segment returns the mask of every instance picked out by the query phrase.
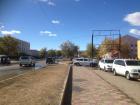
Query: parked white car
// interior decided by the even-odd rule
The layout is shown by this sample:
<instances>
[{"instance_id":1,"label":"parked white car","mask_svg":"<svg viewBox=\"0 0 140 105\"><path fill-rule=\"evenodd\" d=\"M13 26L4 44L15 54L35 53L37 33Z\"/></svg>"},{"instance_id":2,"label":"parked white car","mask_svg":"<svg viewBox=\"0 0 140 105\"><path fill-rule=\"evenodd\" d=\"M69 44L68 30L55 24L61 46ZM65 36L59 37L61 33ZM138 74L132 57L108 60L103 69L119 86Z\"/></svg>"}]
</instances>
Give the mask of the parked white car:
<instances>
[{"instance_id":1,"label":"parked white car","mask_svg":"<svg viewBox=\"0 0 140 105\"><path fill-rule=\"evenodd\" d=\"M93 67L97 66L98 62L98 60L97 59L83 58L76 58L74 59L73 60L73 64L77 66L90 66L92 67L95 66Z\"/></svg>"},{"instance_id":2,"label":"parked white car","mask_svg":"<svg viewBox=\"0 0 140 105\"><path fill-rule=\"evenodd\" d=\"M36 61L35 60L32 56L21 56L19 60L19 65L21 66L25 65L30 66L35 66Z\"/></svg>"},{"instance_id":3,"label":"parked white car","mask_svg":"<svg viewBox=\"0 0 140 105\"><path fill-rule=\"evenodd\" d=\"M132 78L135 79L140 79L140 61L133 59L116 59L115 61L114 59L113 66L113 74L116 75L118 74L124 76L129 80Z\"/></svg>"},{"instance_id":4,"label":"parked white car","mask_svg":"<svg viewBox=\"0 0 140 105\"><path fill-rule=\"evenodd\" d=\"M100 60L98 65L100 69L101 70L108 71L112 71L112 67L113 63L114 60L112 59L104 58Z\"/></svg>"}]
</instances>

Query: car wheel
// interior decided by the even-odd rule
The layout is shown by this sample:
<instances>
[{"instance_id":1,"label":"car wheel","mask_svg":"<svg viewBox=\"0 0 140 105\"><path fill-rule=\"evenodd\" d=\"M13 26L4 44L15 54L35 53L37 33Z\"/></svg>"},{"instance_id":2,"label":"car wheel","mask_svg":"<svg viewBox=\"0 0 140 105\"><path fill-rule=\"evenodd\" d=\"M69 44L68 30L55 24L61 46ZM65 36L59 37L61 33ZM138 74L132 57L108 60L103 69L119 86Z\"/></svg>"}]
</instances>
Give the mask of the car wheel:
<instances>
[{"instance_id":1,"label":"car wheel","mask_svg":"<svg viewBox=\"0 0 140 105\"><path fill-rule=\"evenodd\" d=\"M104 66L104 71L107 72L106 68Z\"/></svg>"},{"instance_id":2,"label":"car wheel","mask_svg":"<svg viewBox=\"0 0 140 105\"><path fill-rule=\"evenodd\" d=\"M79 63L75 63L76 66L80 66L80 64Z\"/></svg>"},{"instance_id":3,"label":"car wheel","mask_svg":"<svg viewBox=\"0 0 140 105\"><path fill-rule=\"evenodd\" d=\"M131 79L130 74L128 71L126 74L126 79L129 80Z\"/></svg>"},{"instance_id":4,"label":"car wheel","mask_svg":"<svg viewBox=\"0 0 140 105\"><path fill-rule=\"evenodd\" d=\"M114 68L113 72L114 76L117 76L116 70Z\"/></svg>"},{"instance_id":5,"label":"car wheel","mask_svg":"<svg viewBox=\"0 0 140 105\"><path fill-rule=\"evenodd\" d=\"M91 62L90 67L93 67L93 64Z\"/></svg>"},{"instance_id":6,"label":"car wheel","mask_svg":"<svg viewBox=\"0 0 140 105\"><path fill-rule=\"evenodd\" d=\"M31 64L27 65L30 67L33 65Z\"/></svg>"}]
</instances>

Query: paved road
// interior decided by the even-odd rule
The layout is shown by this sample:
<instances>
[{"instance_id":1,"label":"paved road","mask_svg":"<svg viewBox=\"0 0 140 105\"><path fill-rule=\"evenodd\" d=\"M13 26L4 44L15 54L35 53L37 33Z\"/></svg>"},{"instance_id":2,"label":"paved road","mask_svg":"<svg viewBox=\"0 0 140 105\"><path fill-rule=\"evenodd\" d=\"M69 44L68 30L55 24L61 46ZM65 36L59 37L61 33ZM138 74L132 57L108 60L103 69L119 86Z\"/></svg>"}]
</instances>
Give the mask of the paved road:
<instances>
[{"instance_id":1,"label":"paved road","mask_svg":"<svg viewBox=\"0 0 140 105\"><path fill-rule=\"evenodd\" d=\"M11 78L18 75L22 74L31 70L38 70L38 69L46 66L45 61L38 61L35 66L36 67L21 67L17 64L6 66L0 66L0 81L10 78Z\"/></svg>"},{"instance_id":2,"label":"paved road","mask_svg":"<svg viewBox=\"0 0 140 105\"><path fill-rule=\"evenodd\" d=\"M134 100L130 98L125 94L122 92L117 88L113 86L107 82L99 76L92 70L85 67L74 67L73 74L73 86L72 101L72 105L138 105Z\"/></svg>"},{"instance_id":3,"label":"paved road","mask_svg":"<svg viewBox=\"0 0 140 105\"><path fill-rule=\"evenodd\" d=\"M106 81L110 83L112 85L116 87L122 91L138 103L139 103L139 105L140 105L140 84L140 80L136 81L132 80L128 80L124 78L126 77L119 76L115 76L110 72L106 72L99 70L95 69L97 70L93 69L92 72L96 73L96 74Z\"/></svg>"}]
</instances>

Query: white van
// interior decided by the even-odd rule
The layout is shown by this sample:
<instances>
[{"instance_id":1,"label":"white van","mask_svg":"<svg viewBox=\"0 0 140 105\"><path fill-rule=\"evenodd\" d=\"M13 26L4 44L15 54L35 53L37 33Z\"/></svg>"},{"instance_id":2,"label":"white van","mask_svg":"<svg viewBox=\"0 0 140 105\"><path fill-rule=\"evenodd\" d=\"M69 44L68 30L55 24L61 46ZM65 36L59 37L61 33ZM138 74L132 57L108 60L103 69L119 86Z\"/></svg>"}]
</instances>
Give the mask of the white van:
<instances>
[{"instance_id":1,"label":"white van","mask_svg":"<svg viewBox=\"0 0 140 105\"><path fill-rule=\"evenodd\" d=\"M98 62L97 59L83 58L76 58L74 59L73 60L73 64L77 66L85 66L96 67Z\"/></svg>"},{"instance_id":2,"label":"white van","mask_svg":"<svg viewBox=\"0 0 140 105\"><path fill-rule=\"evenodd\" d=\"M35 60L32 56L21 56L19 60L19 65L21 66L25 65L30 66L35 66L36 61Z\"/></svg>"},{"instance_id":3,"label":"white van","mask_svg":"<svg viewBox=\"0 0 140 105\"><path fill-rule=\"evenodd\" d=\"M136 79L140 79L140 61L133 59L115 59L113 63L113 74L115 75L120 74L118 75L123 75L124 76L129 80L132 78Z\"/></svg>"}]
</instances>

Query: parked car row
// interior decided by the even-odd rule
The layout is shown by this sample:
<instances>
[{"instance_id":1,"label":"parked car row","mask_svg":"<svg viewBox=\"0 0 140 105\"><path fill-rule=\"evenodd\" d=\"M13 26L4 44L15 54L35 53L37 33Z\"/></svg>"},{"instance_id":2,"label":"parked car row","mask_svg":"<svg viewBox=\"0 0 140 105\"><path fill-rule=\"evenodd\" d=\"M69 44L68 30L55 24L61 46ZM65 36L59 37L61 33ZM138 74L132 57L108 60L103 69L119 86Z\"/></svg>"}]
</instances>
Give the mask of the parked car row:
<instances>
[{"instance_id":1,"label":"parked car row","mask_svg":"<svg viewBox=\"0 0 140 105\"><path fill-rule=\"evenodd\" d=\"M112 71L115 76L117 75L121 75L127 77L125 78L129 80L132 79L140 79L140 61L135 59L114 59L116 60L110 59L103 59L99 61L99 69L101 70L108 71Z\"/></svg>"}]
</instances>

